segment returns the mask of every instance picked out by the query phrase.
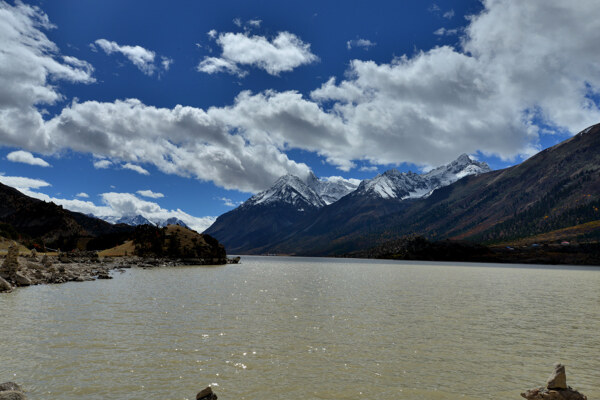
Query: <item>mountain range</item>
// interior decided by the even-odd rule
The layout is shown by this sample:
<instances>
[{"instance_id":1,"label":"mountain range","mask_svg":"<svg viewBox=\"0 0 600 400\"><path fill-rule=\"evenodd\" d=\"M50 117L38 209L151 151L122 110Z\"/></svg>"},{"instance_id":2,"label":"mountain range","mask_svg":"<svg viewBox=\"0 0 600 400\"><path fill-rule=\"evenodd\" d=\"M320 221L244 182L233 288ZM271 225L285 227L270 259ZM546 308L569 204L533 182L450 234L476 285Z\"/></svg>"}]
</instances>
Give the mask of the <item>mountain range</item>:
<instances>
[{"instance_id":1,"label":"mountain range","mask_svg":"<svg viewBox=\"0 0 600 400\"><path fill-rule=\"evenodd\" d=\"M588 128L571 138L539 153L519 164L502 170L491 171L488 166L463 155L453 162L424 174L404 173L392 170L360 183L356 189L328 204L314 194L302 180L289 176L280 178L272 188L253 197L236 209L219 217L206 232L223 242L230 252L244 254L339 255L373 247L406 235L419 234L430 240L464 240L489 244L509 242L527 238L550 237L557 232L570 232L578 240L600 240L600 124ZM268 193L269 204L256 203Z\"/></svg>"},{"instance_id":2,"label":"mountain range","mask_svg":"<svg viewBox=\"0 0 600 400\"><path fill-rule=\"evenodd\" d=\"M111 216L96 216L92 214L88 214L88 216L100 219L113 224L125 224L130 226L151 225L159 227L164 227L170 225L177 225L189 228L183 221L177 218L173 217L166 219L161 219L153 218L149 219L144 216L139 214L135 215L126 215L121 217Z\"/></svg>"},{"instance_id":3,"label":"mountain range","mask_svg":"<svg viewBox=\"0 0 600 400\"><path fill-rule=\"evenodd\" d=\"M423 174L409 172L405 173L392 169L371 179L358 183L340 179L319 180L312 174L304 181L294 175L286 175L279 178L272 187L253 196L237 208L219 217L205 232L219 238L228 248L230 252L266 252L276 239L281 240L283 235L287 236L308 222L314 222L317 216L327 215L331 212L335 215L342 210L341 218L348 218L365 207L380 208L377 212L404 206L404 200L429 197L436 189L450 184L466 176L491 171L486 163L479 162L463 154L457 160ZM322 227L323 232L337 228L337 224ZM381 203L387 203L380 209Z\"/></svg>"}]
</instances>

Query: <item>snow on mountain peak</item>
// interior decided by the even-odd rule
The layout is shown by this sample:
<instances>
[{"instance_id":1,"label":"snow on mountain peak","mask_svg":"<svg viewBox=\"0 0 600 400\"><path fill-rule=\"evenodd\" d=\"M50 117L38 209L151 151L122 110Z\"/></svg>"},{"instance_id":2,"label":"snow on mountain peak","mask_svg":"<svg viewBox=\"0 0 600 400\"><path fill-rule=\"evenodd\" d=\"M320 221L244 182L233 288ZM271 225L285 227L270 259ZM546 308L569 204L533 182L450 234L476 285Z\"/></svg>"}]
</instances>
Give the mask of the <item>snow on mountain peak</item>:
<instances>
[{"instance_id":1,"label":"snow on mountain peak","mask_svg":"<svg viewBox=\"0 0 600 400\"><path fill-rule=\"evenodd\" d=\"M286 203L295 206L300 212L308 208L318 208L322 207L326 204L317 193L299 178L290 174L288 174L281 177L275 182L273 186L266 190L255 195L241 205L245 207L261 204L265 204Z\"/></svg>"},{"instance_id":2,"label":"snow on mountain peak","mask_svg":"<svg viewBox=\"0 0 600 400\"><path fill-rule=\"evenodd\" d=\"M356 191L357 195L366 195L384 198L395 198L402 199L427 197L436 189L450 184L468 175L474 175L490 171L490 167L485 163L476 161L472 159L466 154L462 154L455 160L450 163L434 169L424 174L419 174L412 172L401 172L396 169L391 169L379 175L372 179L363 181Z\"/></svg>"},{"instance_id":3,"label":"snow on mountain peak","mask_svg":"<svg viewBox=\"0 0 600 400\"><path fill-rule=\"evenodd\" d=\"M319 179L311 171L307 179L307 186L314 190L321 198L328 205L338 200L356 189L361 181L354 179L347 179L340 176L333 176Z\"/></svg>"}]
</instances>

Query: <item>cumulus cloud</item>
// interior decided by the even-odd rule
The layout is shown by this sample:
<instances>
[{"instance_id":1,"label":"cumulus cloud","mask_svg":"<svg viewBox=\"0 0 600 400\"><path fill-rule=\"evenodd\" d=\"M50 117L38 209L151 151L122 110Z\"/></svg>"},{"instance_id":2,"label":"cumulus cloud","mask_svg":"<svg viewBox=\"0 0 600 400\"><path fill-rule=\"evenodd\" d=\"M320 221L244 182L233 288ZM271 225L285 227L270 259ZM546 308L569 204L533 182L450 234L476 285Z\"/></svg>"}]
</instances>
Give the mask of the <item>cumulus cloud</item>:
<instances>
[{"instance_id":1,"label":"cumulus cloud","mask_svg":"<svg viewBox=\"0 0 600 400\"><path fill-rule=\"evenodd\" d=\"M253 96L245 91L238 101L240 105L224 108L211 108L206 111L192 107L177 106L172 109L151 107L133 99L111 103L94 102L74 103L62 110L61 114L46 123L46 127L57 148L69 148L135 164L141 163L152 164L164 173L196 178L214 183L225 188L253 192L265 189L280 176L288 172L303 177L308 175L309 169L306 165L292 161L280 150L284 136L279 136L276 144L265 135L259 126L270 126L281 131L283 127L278 115L291 113L295 110L275 109L279 97L269 102L270 96L262 94ZM274 110L263 110L263 116L253 115L255 108L263 106ZM297 94L281 94L278 96L291 96L289 106L296 107L292 98L302 97ZM244 129L243 125L251 121L261 125ZM319 110L316 104L307 101L306 106Z\"/></svg>"},{"instance_id":2,"label":"cumulus cloud","mask_svg":"<svg viewBox=\"0 0 600 400\"><path fill-rule=\"evenodd\" d=\"M371 47L375 46L377 44L367 39L363 39L359 38L360 39L351 40L347 41L346 44L347 49L350 50L357 47L367 50Z\"/></svg>"},{"instance_id":3,"label":"cumulus cloud","mask_svg":"<svg viewBox=\"0 0 600 400\"><path fill-rule=\"evenodd\" d=\"M154 192L151 190L139 190L135 193L137 193L142 196L150 198L163 198L164 196L164 194L158 192Z\"/></svg>"},{"instance_id":4,"label":"cumulus cloud","mask_svg":"<svg viewBox=\"0 0 600 400\"><path fill-rule=\"evenodd\" d=\"M91 83L95 81L92 66L86 62L70 56L61 57L57 46L41 30L54 29L47 16L37 7L18 2L14 6L2 1L0 5L0 40L2 44L0 52L0 112L0 139L3 145L26 148L45 147L51 140L43 130L44 120L36 105L52 105L64 99L62 95L55 84L61 80L76 83Z\"/></svg>"},{"instance_id":5,"label":"cumulus cloud","mask_svg":"<svg viewBox=\"0 0 600 400\"><path fill-rule=\"evenodd\" d=\"M17 189L21 191L41 188L51 186L50 183L40 179L34 179L25 177L13 176L5 176L4 173L0 173L0 183Z\"/></svg>"},{"instance_id":6,"label":"cumulus cloud","mask_svg":"<svg viewBox=\"0 0 600 400\"><path fill-rule=\"evenodd\" d=\"M301 149L316 153L342 170L349 170L359 165L397 164L407 162L419 165L438 165L453 160L458 154L479 152L508 159L535 152L541 127L574 133L600 120L600 110L593 97L600 93L600 71L596 58L600 51L600 6L595 2L579 2L567 5L557 0L538 2L513 2L486 0L481 13L469 18L468 25L460 34L460 47L443 46L396 58L387 63L353 59L343 79L330 78L306 97L295 91L241 92L230 106L203 109L178 105L172 108L157 108L134 99L110 102L74 101L53 118L45 121L35 107L44 97L28 97L17 91L13 96L30 99L7 119L6 111L15 99L0 94L0 139L2 143L44 154L66 149L93 154L116 163L152 165L162 172L206 180L225 188L253 192L265 189L279 176L289 172L303 178L310 172L307 166L289 159L286 150ZM258 49L274 46L274 40L243 34L215 34L223 49L222 57L237 65L254 65L260 50L249 57L246 50L259 42ZM26 85L30 78L6 69L0 62L1 80L18 85ZM9 62L29 65L24 52L38 41L29 38L30 43ZM85 83L88 72L71 64L60 64ZM8 48L19 48L19 34L2 39ZM55 88L44 83L51 74L42 68L46 76L36 87L56 93ZM233 43L253 43L235 56ZM42 26L29 22L35 32L29 37L40 37ZM46 60L55 56L41 50Z\"/></svg>"},{"instance_id":7,"label":"cumulus cloud","mask_svg":"<svg viewBox=\"0 0 600 400\"><path fill-rule=\"evenodd\" d=\"M153 75L155 71L159 68L155 62L156 54L155 52L144 48L138 45L134 46L126 45L120 45L114 41L109 41L103 38L95 41L91 46L98 46L108 55L115 53L121 53L141 71L147 75ZM160 65L163 71L168 71L173 61L171 58L161 56Z\"/></svg>"},{"instance_id":8,"label":"cumulus cloud","mask_svg":"<svg viewBox=\"0 0 600 400\"><path fill-rule=\"evenodd\" d=\"M122 165L122 168L125 169L131 170L143 175L148 175L150 174L149 171L138 165L130 163L126 163Z\"/></svg>"},{"instance_id":9,"label":"cumulus cloud","mask_svg":"<svg viewBox=\"0 0 600 400\"><path fill-rule=\"evenodd\" d=\"M77 194L76 193L75 197L85 198L89 198L89 195L88 194L84 192L81 192Z\"/></svg>"},{"instance_id":10,"label":"cumulus cloud","mask_svg":"<svg viewBox=\"0 0 600 400\"><path fill-rule=\"evenodd\" d=\"M236 75L241 78L245 76L249 73L238 68L237 64L231 61L222 58L214 57L205 57L198 65L196 69L200 72L209 73L207 74L221 73L225 72L234 75Z\"/></svg>"},{"instance_id":11,"label":"cumulus cloud","mask_svg":"<svg viewBox=\"0 0 600 400\"><path fill-rule=\"evenodd\" d=\"M35 157L32 153L25 151L20 150L18 151L14 151L8 154L6 158L10 161L23 163L36 166L47 167L52 166L47 162L41 158Z\"/></svg>"},{"instance_id":12,"label":"cumulus cloud","mask_svg":"<svg viewBox=\"0 0 600 400\"><path fill-rule=\"evenodd\" d=\"M113 165L112 161L106 159L102 159L100 160L94 161L93 165L95 169L105 169Z\"/></svg>"},{"instance_id":13,"label":"cumulus cloud","mask_svg":"<svg viewBox=\"0 0 600 400\"><path fill-rule=\"evenodd\" d=\"M265 70L269 74L277 76L282 72L288 72L299 66L315 62L319 59L310 50L310 44L305 43L294 34L287 32L279 32L277 36L270 40L264 36L252 35L248 33L222 33L217 36L217 32L213 30L208 33L211 38L215 38L222 49L221 57L206 57L199 64L196 70L207 73L226 72L240 76L244 76L246 72L239 72L239 65L246 65Z\"/></svg>"}]
</instances>

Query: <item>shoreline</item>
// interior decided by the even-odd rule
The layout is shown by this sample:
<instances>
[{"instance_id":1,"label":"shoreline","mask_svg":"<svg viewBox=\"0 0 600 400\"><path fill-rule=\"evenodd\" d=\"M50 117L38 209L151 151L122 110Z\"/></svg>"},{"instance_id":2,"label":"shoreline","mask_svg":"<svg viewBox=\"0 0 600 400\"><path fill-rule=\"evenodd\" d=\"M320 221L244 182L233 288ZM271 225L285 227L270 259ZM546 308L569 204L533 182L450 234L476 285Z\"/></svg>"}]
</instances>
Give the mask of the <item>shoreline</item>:
<instances>
[{"instance_id":1,"label":"shoreline","mask_svg":"<svg viewBox=\"0 0 600 400\"><path fill-rule=\"evenodd\" d=\"M137 267L145 269L163 267L171 267L187 265L222 265L238 263L240 257L219 259L181 258L176 259L132 256L106 257L100 257L96 251L78 251L67 253L61 253L57 255L39 254L33 251L28 255L20 255L17 248L12 246L4 257L0 269L0 293L10 292L16 288L44 284L57 284L69 282L80 282L104 279L112 279L109 271L122 271L126 269Z\"/></svg>"}]
</instances>

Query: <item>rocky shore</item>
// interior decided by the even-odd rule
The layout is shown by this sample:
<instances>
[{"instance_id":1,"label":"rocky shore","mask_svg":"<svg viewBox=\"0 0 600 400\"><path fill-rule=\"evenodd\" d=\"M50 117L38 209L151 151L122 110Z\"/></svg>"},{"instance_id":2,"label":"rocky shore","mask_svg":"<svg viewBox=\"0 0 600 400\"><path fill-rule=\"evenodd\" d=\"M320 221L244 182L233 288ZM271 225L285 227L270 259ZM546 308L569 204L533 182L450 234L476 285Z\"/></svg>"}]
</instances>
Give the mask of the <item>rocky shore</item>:
<instances>
[{"instance_id":1,"label":"rocky shore","mask_svg":"<svg viewBox=\"0 0 600 400\"><path fill-rule=\"evenodd\" d=\"M27 400L25 393L21 387L17 384L13 382L7 382L0 384L0 400ZM197 393L196 400L216 400L218 399L217 395L213 392L210 386Z\"/></svg>"},{"instance_id":2,"label":"rocky shore","mask_svg":"<svg viewBox=\"0 0 600 400\"><path fill-rule=\"evenodd\" d=\"M46 254L39 255L34 249L30 254L20 256L17 245L12 245L9 249L0 266L0 292L10 292L16 287L44 284L55 284L75 281L79 282L100 279L111 279L110 270L121 270L134 267L147 268L163 267L185 265L218 265L228 263L239 263L239 257L222 260L193 258L193 259L180 258L176 259L132 256L126 257L99 257L96 251L75 251L51 256Z\"/></svg>"},{"instance_id":3,"label":"rocky shore","mask_svg":"<svg viewBox=\"0 0 600 400\"><path fill-rule=\"evenodd\" d=\"M583 394L572 388L567 385L565 366L559 363L554 365L554 370L548 379L545 388L544 386L528 390L520 395L527 400L587 400L587 397Z\"/></svg>"}]
</instances>

